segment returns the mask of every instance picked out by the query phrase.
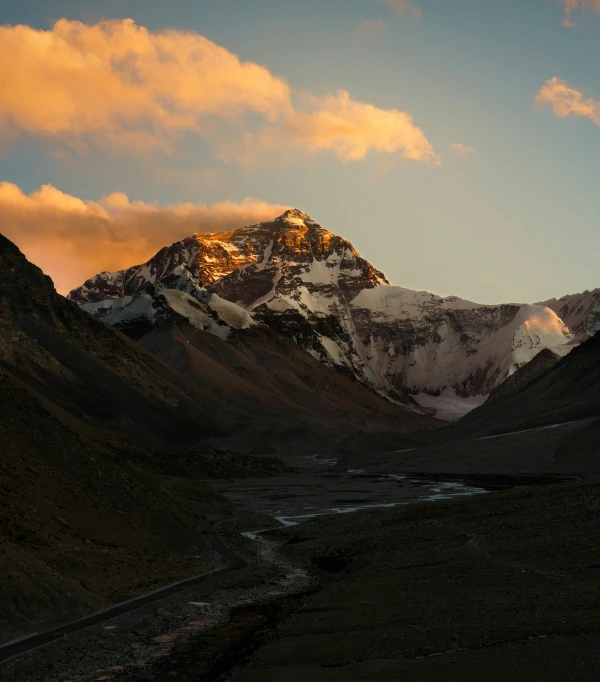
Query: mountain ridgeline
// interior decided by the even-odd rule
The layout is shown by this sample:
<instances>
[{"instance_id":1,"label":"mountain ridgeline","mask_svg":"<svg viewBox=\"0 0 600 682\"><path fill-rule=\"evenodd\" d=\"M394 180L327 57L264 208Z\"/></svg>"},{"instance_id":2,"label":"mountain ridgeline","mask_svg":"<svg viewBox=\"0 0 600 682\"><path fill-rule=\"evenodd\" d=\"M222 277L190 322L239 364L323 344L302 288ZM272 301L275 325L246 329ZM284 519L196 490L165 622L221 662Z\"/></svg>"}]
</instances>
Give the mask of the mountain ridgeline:
<instances>
[{"instance_id":1,"label":"mountain ridgeline","mask_svg":"<svg viewBox=\"0 0 600 682\"><path fill-rule=\"evenodd\" d=\"M224 233L196 234L161 250L146 263L120 272L100 273L69 294L71 301L148 346L147 337L178 316L195 328L238 344L265 329L301 348L318 361L413 412L436 414L452 421L478 405L507 378L545 349L558 359L594 330L593 301L587 301L590 311L578 317L575 332L560 315L565 305L527 304L482 305L454 297L443 297L390 285L385 275L364 259L348 241L328 231L302 212L292 208L274 220Z\"/></svg>"}]
</instances>

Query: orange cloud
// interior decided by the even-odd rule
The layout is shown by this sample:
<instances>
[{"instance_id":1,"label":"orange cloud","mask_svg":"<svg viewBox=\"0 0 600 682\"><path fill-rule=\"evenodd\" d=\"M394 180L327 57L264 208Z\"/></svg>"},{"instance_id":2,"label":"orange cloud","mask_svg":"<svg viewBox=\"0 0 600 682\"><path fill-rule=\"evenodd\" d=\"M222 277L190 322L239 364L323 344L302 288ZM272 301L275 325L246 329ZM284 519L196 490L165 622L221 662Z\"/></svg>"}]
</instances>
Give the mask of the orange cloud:
<instances>
[{"instance_id":1,"label":"orange cloud","mask_svg":"<svg viewBox=\"0 0 600 682\"><path fill-rule=\"evenodd\" d=\"M11 57L0 64L0 129L6 136L21 133L70 137L86 133L105 143L130 146L141 150L151 147L168 147L170 134L187 130L201 132L209 115L230 118L247 111L257 112L272 121L290 110L290 90L285 81L272 75L267 69L251 62L243 62L235 55L198 34L176 30L153 32L138 26L131 19L103 21L92 26L62 18L48 32L21 25L0 27L0 50Z\"/></svg>"},{"instance_id":2,"label":"orange cloud","mask_svg":"<svg viewBox=\"0 0 600 682\"><path fill-rule=\"evenodd\" d=\"M362 160L369 152L395 153L406 159L437 164L441 163L433 147L421 129L415 124L411 115L396 109L384 110L369 104L353 100L347 91L342 90L321 98L305 95L304 113L297 112L280 127L267 130L257 136L248 136L246 153L238 160L247 165L255 165L268 149L280 157L307 150L313 153L331 151L343 162Z\"/></svg>"},{"instance_id":3,"label":"orange cloud","mask_svg":"<svg viewBox=\"0 0 600 682\"><path fill-rule=\"evenodd\" d=\"M415 125L411 115L395 109L383 110L368 104L352 100L348 92L341 90L336 94L332 94L320 99L314 113L298 116L288 124L291 130L305 141L312 150L333 150L342 161L358 160L365 157L370 150L390 153L400 152L404 158L429 162L439 161L430 142L426 138L422 130Z\"/></svg>"},{"instance_id":4,"label":"orange cloud","mask_svg":"<svg viewBox=\"0 0 600 682\"><path fill-rule=\"evenodd\" d=\"M596 13L600 14L600 0L562 0L565 10L565 18L562 25L569 27L573 27L577 25L571 19L573 11L579 9L590 9Z\"/></svg>"},{"instance_id":5,"label":"orange cloud","mask_svg":"<svg viewBox=\"0 0 600 682\"><path fill-rule=\"evenodd\" d=\"M383 0L388 6L399 13L407 16L412 19L417 20L422 17L422 13L420 9L414 6L412 6L408 0Z\"/></svg>"},{"instance_id":6,"label":"orange cloud","mask_svg":"<svg viewBox=\"0 0 600 682\"><path fill-rule=\"evenodd\" d=\"M59 292L65 294L99 271L122 269L145 261L164 246L195 233L232 230L245 225L258 223L280 215L288 207L248 198L240 203L224 202L210 206L188 203L160 207L139 201L131 201L124 193L114 193L98 201L85 201L62 192L49 184L27 195L16 185L5 182L0 184L0 215L3 234L17 244L27 257L52 277Z\"/></svg>"},{"instance_id":7,"label":"orange cloud","mask_svg":"<svg viewBox=\"0 0 600 682\"><path fill-rule=\"evenodd\" d=\"M587 118L600 127L600 102L584 95L581 91L564 81L555 77L548 80L536 95L536 102L542 106L550 105L555 115L560 118L574 117L581 118Z\"/></svg>"},{"instance_id":8,"label":"orange cloud","mask_svg":"<svg viewBox=\"0 0 600 682\"><path fill-rule=\"evenodd\" d=\"M464 144L455 142L450 145L450 150L459 155L467 157L472 156L477 154L476 150L472 147Z\"/></svg>"},{"instance_id":9,"label":"orange cloud","mask_svg":"<svg viewBox=\"0 0 600 682\"><path fill-rule=\"evenodd\" d=\"M254 139L277 139L283 145L282 156L303 147L312 151L332 150L344 161L362 159L371 149L390 153L401 152L405 158L430 161L438 159L422 131L413 124L411 115L394 109L384 110L352 100L346 91L322 98L299 92L293 93L287 83L256 63L240 61L237 56L197 33L170 29L154 33L130 20L105 20L95 25L61 19L48 32L25 26L0 26L0 50L12 58L0 63L0 138L24 134L57 137L80 146L90 137L101 144L128 147L140 152L158 148L168 152L176 135L187 131L210 134L222 158L240 158L238 132L246 127L238 119L249 113L258 114L262 131ZM215 134L216 119L234 121L226 135ZM407 5L396 0L395 9L411 13ZM293 106L292 99L302 100L300 111Z\"/></svg>"}]
</instances>

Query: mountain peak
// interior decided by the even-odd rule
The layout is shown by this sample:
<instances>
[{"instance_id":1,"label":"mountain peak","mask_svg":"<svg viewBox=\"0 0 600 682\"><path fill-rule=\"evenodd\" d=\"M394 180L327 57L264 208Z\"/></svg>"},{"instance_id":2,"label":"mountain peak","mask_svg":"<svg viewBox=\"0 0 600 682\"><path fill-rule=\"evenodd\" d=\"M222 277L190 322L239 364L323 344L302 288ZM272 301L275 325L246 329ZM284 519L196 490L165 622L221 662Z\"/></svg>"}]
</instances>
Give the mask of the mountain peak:
<instances>
[{"instance_id":1,"label":"mountain peak","mask_svg":"<svg viewBox=\"0 0 600 682\"><path fill-rule=\"evenodd\" d=\"M262 288L272 283L274 268L279 272L282 263L288 263L293 269L301 268L303 275L308 276L314 260L320 262L319 278L328 282L340 277L342 272L349 273L347 286L372 286L387 281L383 275L362 259L349 242L328 231L299 209L290 208L274 219L226 232L198 233L162 249L152 258L144 264L114 273L103 273L91 278L69 294L69 298L79 305L117 299L135 295L147 285L165 278L179 266L185 266L199 282L201 287L208 287L237 271L247 279L248 274L265 271L259 278ZM232 292L223 292L223 298L244 296L237 290ZM235 289L239 281L235 277L231 286Z\"/></svg>"},{"instance_id":2,"label":"mountain peak","mask_svg":"<svg viewBox=\"0 0 600 682\"><path fill-rule=\"evenodd\" d=\"M314 223L314 222L310 216L298 209L294 208L290 208L283 213L279 218L280 219L294 224L307 223L307 222Z\"/></svg>"},{"instance_id":3,"label":"mountain peak","mask_svg":"<svg viewBox=\"0 0 600 682\"><path fill-rule=\"evenodd\" d=\"M317 227L323 230L309 215L296 208L290 208L278 216L260 223L246 225L231 231L195 233L188 238L200 242L216 240L221 241L227 241L234 240L240 236L245 238L250 234L266 229L270 232L273 228L286 231L295 227Z\"/></svg>"}]
</instances>

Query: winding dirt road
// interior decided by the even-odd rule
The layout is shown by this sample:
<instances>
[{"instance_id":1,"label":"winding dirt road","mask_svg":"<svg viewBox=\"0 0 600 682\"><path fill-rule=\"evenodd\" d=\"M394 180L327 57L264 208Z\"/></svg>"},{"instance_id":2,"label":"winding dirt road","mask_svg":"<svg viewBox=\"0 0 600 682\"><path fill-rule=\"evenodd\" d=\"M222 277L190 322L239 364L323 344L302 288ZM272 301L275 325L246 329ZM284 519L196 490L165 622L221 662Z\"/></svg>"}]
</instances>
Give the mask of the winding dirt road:
<instances>
[{"instance_id":1,"label":"winding dirt road","mask_svg":"<svg viewBox=\"0 0 600 682\"><path fill-rule=\"evenodd\" d=\"M233 517L227 517L206 523L199 529L212 551L222 564L221 568L171 584L152 592L118 604L80 619L44 632L31 635L21 639L0 645L0 664L66 637L153 603L160 601L175 594L213 579L224 576L243 569L247 567L247 562L227 546L217 532L216 526Z\"/></svg>"}]
</instances>

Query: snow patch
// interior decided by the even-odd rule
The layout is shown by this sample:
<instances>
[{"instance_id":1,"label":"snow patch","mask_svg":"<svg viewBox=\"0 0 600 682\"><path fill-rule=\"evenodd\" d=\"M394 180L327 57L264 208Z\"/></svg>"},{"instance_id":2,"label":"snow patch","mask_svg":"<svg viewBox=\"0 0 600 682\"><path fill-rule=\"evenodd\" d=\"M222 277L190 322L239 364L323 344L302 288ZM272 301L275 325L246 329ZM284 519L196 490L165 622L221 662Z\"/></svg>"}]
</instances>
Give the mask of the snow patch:
<instances>
[{"instance_id":1,"label":"snow patch","mask_svg":"<svg viewBox=\"0 0 600 682\"><path fill-rule=\"evenodd\" d=\"M230 329L226 326L217 324L210 314L206 312L194 297L180 290L169 289L165 289L161 292L168 304L174 311L187 319L192 325L198 329L209 332L217 336L223 340L227 339Z\"/></svg>"},{"instance_id":2,"label":"snow patch","mask_svg":"<svg viewBox=\"0 0 600 682\"><path fill-rule=\"evenodd\" d=\"M433 396L423 393L414 396L415 400L423 407L435 410L436 417L442 420L452 422L456 421L464 416L474 409L484 404L489 396L485 395L480 395L463 398L459 396L452 390L448 390L439 396Z\"/></svg>"},{"instance_id":3,"label":"snow patch","mask_svg":"<svg viewBox=\"0 0 600 682\"><path fill-rule=\"evenodd\" d=\"M554 349L565 346L573 340L574 336L554 311L546 307L530 305L523 305L515 319L515 323L519 325L514 333L512 346L515 365L511 370L513 372L521 366L527 363L544 348Z\"/></svg>"},{"instance_id":4,"label":"snow patch","mask_svg":"<svg viewBox=\"0 0 600 682\"><path fill-rule=\"evenodd\" d=\"M134 296L126 296L119 299L110 299L98 302L84 304L80 306L82 309L91 314L100 317L105 317L106 315L115 314L129 305L133 300Z\"/></svg>"},{"instance_id":5,"label":"snow patch","mask_svg":"<svg viewBox=\"0 0 600 682\"><path fill-rule=\"evenodd\" d=\"M342 356L340 347L337 342L326 336L320 336L319 339L333 363L339 366L346 366L346 363Z\"/></svg>"},{"instance_id":6,"label":"snow patch","mask_svg":"<svg viewBox=\"0 0 600 682\"><path fill-rule=\"evenodd\" d=\"M286 222L293 225L302 226L306 226L305 222L302 218L296 217L288 216L284 218Z\"/></svg>"},{"instance_id":7,"label":"snow patch","mask_svg":"<svg viewBox=\"0 0 600 682\"><path fill-rule=\"evenodd\" d=\"M256 325L256 323L249 312L240 306L224 299L213 293L208 302L209 307L214 310L225 323L236 329L247 329Z\"/></svg>"},{"instance_id":8,"label":"snow patch","mask_svg":"<svg viewBox=\"0 0 600 682\"><path fill-rule=\"evenodd\" d=\"M133 299L124 307L104 316L103 319L109 325L141 318L145 318L154 324L155 320L154 298L147 294L141 294ZM112 303L118 303L126 299L119 299L119 301Z\"/></svg>"}]
</instances>

